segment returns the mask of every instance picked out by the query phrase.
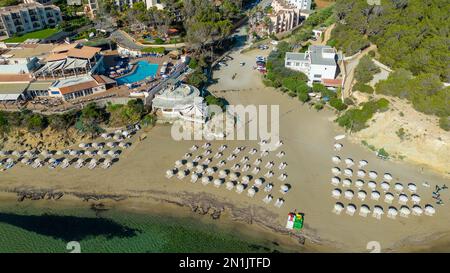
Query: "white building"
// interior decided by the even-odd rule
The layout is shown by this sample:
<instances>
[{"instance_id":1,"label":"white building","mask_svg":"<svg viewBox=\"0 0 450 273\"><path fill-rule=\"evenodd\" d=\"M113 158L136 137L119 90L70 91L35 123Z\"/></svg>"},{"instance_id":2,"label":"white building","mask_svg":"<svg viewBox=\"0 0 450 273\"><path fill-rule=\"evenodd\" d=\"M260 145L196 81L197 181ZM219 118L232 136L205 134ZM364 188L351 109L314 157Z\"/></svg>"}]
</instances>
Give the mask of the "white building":
<instances>
[{"instance_id":1,"label":"white building","mask_svg":"<svg viewBox=\"0 0 450 273\"><path fill-rule=\"evenodd\" d=\"M32 3L30 4L22 4L0 8L0 36L5 36L10 37L15 35L19 35L38 30L50 27L54 27L63 21L59 7L52 5L44 5L37 3Z\"/></svg>"},{"instance_id":2,"label":"white building","mask_svg":"<svg viewBox=\"0 0 450 273\"><path fill-rule=\"evenodd\" d=\"M168 120L175 120L180 119L184 121L199 123L204 123L207 116L207 107L200 95L200 91L195 87L187 84L178 83L170 85L154 97L152 103L152 107L159 116Z\"/></svg>"},{"instance_id":3,"label":"white building","mask_svg":"<svg viewBox=\"0 0 450 273\"><path fill-rule=\"evenodd\" d=\"M45 58L49 53L55 46L51 44L28 44L24 43L13 47L2 49L0 55L0 74L27 74L31 73L40 66L39 61Z\"/></svg>"},{"instance_id":4,"label":"white building","mask_svg":"<svg viewBox=\"0 0 450 273\"><path fill-rule=\"evenodd\" d=\"M337 53L335 49L329 46L311 45L305 53L299 53L287 52L285 58L285 67L302 72L307 75L309 80L308 84L317 83L322 83L326 85L331 85L328 83L336 83L334 81L339 73L339 68L338 63L342 58L341 54Z\"/></svg>"},{"instance_id":5,"label":"white building","mask_svg":"<svg viewBox=\"0 0 450 273\"><path fill-rule=\"evenodd\" d=\"M52 83L48 88L49 96L54 97L58 97L63 99L67 101L70 100L90 95L95 94L106 91L107 89L106 85L115 83L114 81L102 75L86 75L84 76L72 77L58 80Z\"/></svg>"},{"instance_id":6,"label":"white building","mask_svg":"<svg viewBox=\"0 0 450 273\"><path fill-rule=\"evenodd\" d=\"M289 3L293 5L297 8L303 10L310 10L311 8L311 4L312 0L285 0Z\"/></svg>"}]
</instances>

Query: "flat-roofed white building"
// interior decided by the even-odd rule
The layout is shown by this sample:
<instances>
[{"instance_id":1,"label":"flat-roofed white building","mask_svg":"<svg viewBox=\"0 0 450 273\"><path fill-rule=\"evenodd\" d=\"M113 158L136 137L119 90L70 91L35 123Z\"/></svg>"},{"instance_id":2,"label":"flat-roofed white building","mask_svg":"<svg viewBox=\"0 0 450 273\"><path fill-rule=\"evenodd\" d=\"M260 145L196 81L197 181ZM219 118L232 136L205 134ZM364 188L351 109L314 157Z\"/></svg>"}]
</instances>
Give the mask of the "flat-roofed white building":
<instances>
[{"instance_id":1,"label":"flat-roofed white building","mask_svg":"<svg viewBox=\"0 0 450 273\"><path fill-rule=\"evenodd\" d=\"M315 82L324 84L329 83L336 78L339 73L339 69L338 62L343 59L340 53L339 53L333 48L329 46L311 45L306 52L302 53L287 52L285 58L285 67L302 72L308 76L309 82L310 85Z\"/></svg>"},{"instance_id":2,"label":"flat-roofed white building","mask_svg":"<svg viewBox=\"0 0 450 273\"><path fill-rule=\"evenodd\" d=\"M108 84L114 84L116 82L102 75L87 75L80 77L81 76L68 78L57 80L49 86L49 97L58 97L63 99L67 101L90 95L95 94L106 91Z\"/></svg>"}]
</instances>

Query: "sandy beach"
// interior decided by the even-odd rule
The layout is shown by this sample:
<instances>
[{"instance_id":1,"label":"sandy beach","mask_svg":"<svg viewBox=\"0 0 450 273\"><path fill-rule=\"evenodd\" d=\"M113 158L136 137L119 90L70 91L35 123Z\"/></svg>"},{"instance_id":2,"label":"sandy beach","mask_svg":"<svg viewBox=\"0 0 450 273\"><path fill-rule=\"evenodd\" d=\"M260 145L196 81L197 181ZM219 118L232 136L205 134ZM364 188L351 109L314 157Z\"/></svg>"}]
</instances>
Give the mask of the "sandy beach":
<instances>
[{"instance_id":1,"label":"sandy beach","mask_svg":"<svg viewBox=\"0 0 450 273\"><path fill-rule=\"evenodd\" d=\"M111 195L123 201L111 201L107 198L96 202L104 202L127 209L158 209L161 204L166 204L175 216L180 210L175 208L186 207L181 211L186 214L193 212L212 215L216 211L220 211L220 221L246 223L245 228L263 230L281 238L288 245L299 251L367 252L366 246L369 241L379 241L382 252L395 251L421 250L420 246L428 245L436 239L441 244L450 239L450 212L446 207L450 194L449 190L441 192L445 205L436 205L431 195L436 185L450 184L448 179L433 171L402 162L385 161L377 158L375 154L359 144L345 139L338 141L345 146L338 153L333 149L334 137L345 132L333 122L335 115L330 110L317 111L299 101L273 89L264 87L260 79L261 75L251 68L256 56L269 53L255 50L242 55L237 50L232 53L234 60L213 74L219 81L209 88L212 93L225 98L231 104L280 105L280 137L285 144L277 151L269 153L261 167L261 177L266 171L263 167L266 161L274 161L276 167L284 160L289 165L282 171L288 174L287 182L293 186L285 196L278 192L281 182L276 179L281 172L275 168L273 199L283 197L286 201L281 208L263 203L264 191L258 192L253 198L225 189L224 185L218 188L211 184L204 186L201 182L191 183L188 176L183 181L174 177L169 180L165 176L166 170L172 168L175 161L182 158L193 144L200 146L206 141L174 141L170 135L170 125L158 125L145 132L147 139L136 141L139 136L134 137L133 145L120 156L120 160L109 169L57 169L51 170L46 167L35 169L20 164L0 175L0 191L10 198L19 190L52 190L66 193L57 203L66 200L78 200L82 194ZM337 215L331 211L338 200L331 197L331 191L336 187L330 184L331 168L337 165L331 162L331 157L338 154L343 159L349 157L356 162L363 159L369 162L365 170L375 170L379 175L375 182L381 183L383 173L388 172L395 178L390 183L402 182L405 186L411 182L417 184L417 193L422 199L420 205L431 204L437 209L433 217L411 215L407 218L397 216L396 220L389 219L384 215L380 221L371 216L362 217L357 214L351 216L344 213ZM250 165L260 154L248 155L249 148L258 147L258 141L223 141L212 141L212 157L222 143L229 146L224 153L224 159L238 146L247 146L246 150L240 154L250 156ZM285 229L287 214L294 210L305 213L305 229L291 234ZM376 203L384 206L387 212L387 204L367 198L363 203L355 197L351 202L341 197L343 204L353 203L359 208L362 203L367 204L372 208ZM282 149L287 155L281 159L274 155ZM304 246L297 243L302 236L306 238ZM192 157L204 152L200 148ZM246 66L240 66L239 61L246 61ZM431 187L421 186L426 180ZM343 170L346 166L341 162L338 166ZM235 80L230 79L234 73L238 73ZM393 205L400 207L395 199ZM43 200L27 202L49 202ZM219 160L214 158L213 165Z\"/></svg>"}]
</instances>

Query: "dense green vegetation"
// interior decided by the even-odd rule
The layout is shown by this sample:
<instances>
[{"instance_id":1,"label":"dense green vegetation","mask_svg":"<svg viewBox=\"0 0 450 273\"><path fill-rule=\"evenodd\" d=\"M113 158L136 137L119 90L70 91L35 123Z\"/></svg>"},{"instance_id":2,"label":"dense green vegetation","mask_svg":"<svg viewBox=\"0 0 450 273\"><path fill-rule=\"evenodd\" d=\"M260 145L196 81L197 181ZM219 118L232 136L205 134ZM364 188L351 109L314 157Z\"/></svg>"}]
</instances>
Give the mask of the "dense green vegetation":
<instances>
[{"instance_id":1,"label":"dense green vegetation","mask_svg":"<svg viewBox=\"0 0 450 273\"><path fill-rule=\"evenodd\" d=\"M19 4L22 1L16 0L0 0L0 7L3 7L15 5Z\"/></svg>"},{"instance_id":2,"label":"dense green vegetation","mask_svg":"<svg viewBox=\"0 0 450 273\"><path fill-rule=\"evenodd\" d=\"M381 5L368 5L367 0L338 0L335 5L335 15L338 23L332 33L332 42L350 56L371 43L377 44L381 62L393 68L401 68L411 71L415 76L424 73L431 73L437 75L444 81L448 82L450 77L450 68L448 64L450 53L448 49L450 21L447 14L450 9L450 2L446 0L391 0L381 1Z\"/></svg>"},{"instance_id":3,"label":"dense green vegetation","mask_svg":"<svg viewBox=\"0 0 450 273\"><path fill-rule=\"evenodd\" d=\"M349 130L354 131L358 131L367 127L367 123L373 116L377 112L382 111L386 111L389 105L389 101L383 98L375 101L370 101L362 104L362 107L358 108L353 108L348 110L336 120L340 126L344 127Z\"/></svg>"},{"instance_id":4,"label":"dense green vegetation","mask_svg":"<svg viewBox=\"0 0 450 273\"><path fill-rule=\"evenodd\" d=\"M224 111L227 104L228 104L226 100L224 98L220 98L212 95L207 95L205 98L207 105L216 105L223 109Z\"/></svg>"},{"instance_id":5,"label":"dense green vegetation","mask_svg":"<svg viewBox=\"0 0 450 273\"><path fill-rule=\"evenodd\" d=\"M413 107L417 110L424 113L435 115L441 117L446 117L450 116L450 87L444 87L437 75L433 74L422 74L416 77L413 77L412 73L403 69L399 69L391 74L387 80L381 81L376 85L376 93L405 98L412 102Z\"/></svg>"},{"instance_id":6,"label":"dense green vegetation","mask_svg":"<svg viewBox=\"0 0 450 273\"><path fill-rule=\"evenodd\" d=\"M323 27L327 27L334 23L333 9L333 5L326 8L318 10L309 16L301 27L297 29L293 32L292 38L292 42L299 45L313 37L313 32L312 32L314 28Z\"/></svg>"},{"instance_id":7,"label":"dense green vegetation","mask_svg":"<svg viewBox=\"0 0 450 273\"><path fill-rule=\"evenodd\" d=\"M148 53L155 53L164 54L165 52L165 48L163 47L146 47L142 49L141 52Z\"/></svg>"},{"instance_id":8,"label":"dense green vegetation","mask_svg":"<svg viewBox=\"0 0 450 273\"><path fill-rule=\"evenodd\" d=\"M380 72L381 71L379 67L375 65L370 56L366 55L365 56L361 58L355 70L355 80L359 83L365 84L370 82L374 77L374 75Z\"/></svg>"},{"instance_id":9,"label":"dense green vegetation","mask_svg":"<svg viewBox=\"0 0 450 273\"><path fill-rule=\"evenodd\" d=\"M62 114L44 115L33 112L29 110L23 110L19 112L0 112L0 135L6 134L13 128L25 128L31 132L38 133L49 127L58 131L63 131L68 129L73 126L81 132L94 136L103 131L101 125L114 126L123 126L136 123L141 120L147 124L153 124L156 119L152 116L146 115L147 111L144 107L142 100L130 100L126 105L116 104L108 104L107 107L100 107L93 103L88 104L80 111L71 111Z\"/></svg>"}]
</instances>

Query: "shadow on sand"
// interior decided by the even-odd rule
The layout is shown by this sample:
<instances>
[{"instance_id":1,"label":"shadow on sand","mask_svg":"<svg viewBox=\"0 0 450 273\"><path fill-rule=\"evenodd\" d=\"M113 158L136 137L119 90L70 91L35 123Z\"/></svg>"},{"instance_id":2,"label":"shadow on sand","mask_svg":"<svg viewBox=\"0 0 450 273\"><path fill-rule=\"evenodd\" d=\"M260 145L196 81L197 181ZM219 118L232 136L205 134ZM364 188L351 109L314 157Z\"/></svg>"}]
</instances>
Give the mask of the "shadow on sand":
<instances>
[{"instance_id":1,"label":"shadow on sand","mask_svg":"<svg viewBox=\"0 0 450 273\"><path fill-rule=\"evenodd\" d=\"M40 215L23 215L7 213L0 213L0 223L6 223L23 229L28 231L66 241L78 241L93 236L104 236L109 239L115 237L124 238L136 236L140 231L119 224L111 220L102 218L77 217L73 216L63 216L46 214Z\"/></svg>"}]
</instances>

